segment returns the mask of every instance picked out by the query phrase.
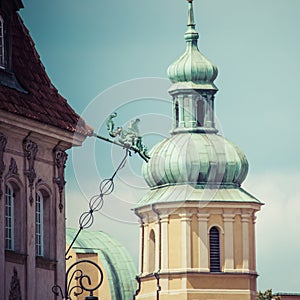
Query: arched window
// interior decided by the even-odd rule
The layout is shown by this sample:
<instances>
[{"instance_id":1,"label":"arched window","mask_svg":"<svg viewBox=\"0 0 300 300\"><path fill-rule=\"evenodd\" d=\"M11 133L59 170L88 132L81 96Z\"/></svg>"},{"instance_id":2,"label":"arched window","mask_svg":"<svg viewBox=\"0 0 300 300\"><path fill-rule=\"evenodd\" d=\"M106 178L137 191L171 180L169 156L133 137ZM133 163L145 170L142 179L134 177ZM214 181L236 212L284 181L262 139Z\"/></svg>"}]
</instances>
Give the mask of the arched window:
<instances>
[{"instance_id":1,"label":"arched window","mask_svg":"<svg viewBox=\"0 0 300 300\"><path fill-rule=\"evenodd\" d=\"M37 192L36 195L36 255L39 256L43 256L44 254L44 203L42 194L39 192Z\"/></svg>"},{"instance_id":2,"label":"arched window","mask_svg":"<svg viewBox=\"0 0 300 300\"><path fill-rule=\"evenodd\" d=\"M210 251L210 272L221 272L220 261L220 236L218 228L214 226L214 227L211 228L209 233Z\"/></svg>"},{"instance_id":3,"label":"arched window","mask_svg":"<svg viewBox=\"0 0 300 300\"><path fill-rule=\"evenodd\" d=\"M2 16L0 14L0 68L5 68L5 46L4 29L4 20Z\"/></svg>"},{"instance_id":4,"label":"arched window","mask_svg":"<svg viewBox=\"0 0 300 300\"><path fill-rule=\"evenodd\" d=\"M154 230L151 230L149 237L149 272L154 272L155 270L155 235Z\"/></svg>"},{"instance_id":5,"label":"arched window","mask_svg":"<svg viewBox=\"0 0 300 300\"><path fill-rule=\"evenodd\" d=\"M5 249L8 250L14 250L14 238L15 240L14 233L14 223L15 225L14 218L14 192L13 188L10 184L6 184L5 189Z\"/></svg>"}]
</instances>

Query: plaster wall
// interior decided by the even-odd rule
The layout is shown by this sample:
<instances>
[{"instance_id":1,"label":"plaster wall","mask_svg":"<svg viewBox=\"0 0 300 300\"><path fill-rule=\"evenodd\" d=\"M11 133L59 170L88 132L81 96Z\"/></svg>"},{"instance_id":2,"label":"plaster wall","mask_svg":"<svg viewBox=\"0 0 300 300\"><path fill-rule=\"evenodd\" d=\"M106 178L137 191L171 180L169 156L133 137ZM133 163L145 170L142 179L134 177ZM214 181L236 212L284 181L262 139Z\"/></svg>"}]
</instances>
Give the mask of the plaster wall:
<instances>
[{"instance_id":1,"label":"plaster wall","mask_svg":"<svg viewBox=\"0 0 300 300\"><path fill-rule=\"evenodd\" d=\"M159 299L180 299L205 300L209 299L214 300L225 299L256 300L256 277L255 268L254 213L259 210L259 205L249 205L239 208L239 204L218 203L209 205L200 210L191 204L184 205L178 209L162 208L157 203L155 210L161 214L162 226L167 225L167 230L155 232L164 234L161 237L162 248L156 247L163 258L167 256L168 268L159 269L158 278L150 272L145 272L140 276L141 284L141 289L136 299L153 299L153 293L158 291L156 286L160 285ZM214 226L218 228L220 240L221 273L210 273L209 268L209 231ZM146 248L149 241L147 237L151 229L158 229L158 223L146 223L153 217L151 212L144 208L139 213L148 217L143 220L149 230L143 241ZM207 272L202 264L205 259L208 267ZM164 247L165 239L167 236L168 247ZM204 228L205 232L199 233ZM165 248L168 253L163 253ZM156 243L161 239L157 238Z\"/></svg>"},{"instance_id":2,"label":"plaster wall","mask_svg":"<svg viewBox=\"0 0 300 300\"><path fill-rule=\"evenodd\" d=\"M66 262L66 266L67 270L76 262L83 260L89 260L97 263L103 272L103 282L99 289L92 294L100 299L111 300L112 298L106 270L104 266L97 253L76 253L72 248L69 253L70 253L71 258ZM89 264L80 264L76 267L72 269L73 271L69 273L72 274L74 270L82 270L84 273L89 275L91 279L91 287L95 286L94 284L99 282L100 279L99 274L94 267ZM87 292L83 292L82 294L77 296L76 300L84 300L90 294ZM73 279L71 286L74 287L76 283ZM87 284L87 281L85 279L84 284ZM80 289L76 289L77 292L80 292Z\"/></svg>"},{"instance_id":3,"label":"plaster wall","mask_svg":"<svg viewBox=\"0 0 300 300\"><path fill-rule=\"evenodd\" d=\"M48 136L45 128L44 134L36 122L27 120L27 125L32 127L30 131L22 127L22 118L14 117L14 125L1 118L0 134L7 139L2 158L4 163L2 171L2 178L0 186L3 193L0 205L0 273L5 275L0 277L0 285L6 288L0 290L0 299L7 299L13 287L11 281L14 271L17 270L17 281L20 286L22 299L55 299L51 289L53 285L58 284L64 287L65 261L65 205L64 188L59 194L59 188L54 178L63 179L64 167L64 160L60 175L54 157L58 147L63 154L67 148L71 147L71 143L65 143L60 129L52 130L52 137ZM5 188L6 184L12 185L14 192L14 249L5 251ZM41 192L44 198L44 237L43 241L44 249L42 256L36 256L36 208L35 204L37 191ZM28 147L26 152L24 147L25 143ZM36 146L36 152L30 146ZM34 130L38 128L39 134Z\"/></svg>"},{"instance_id":4,"label":"plaster wall","mask_svg":"<svg viewBox=\"0 0 300 300\"><path fill-rule=\"evenodd\" d=\"M169 269L176 269L181 268L182 264L182 231L180 217L177 215L172 215L174 216L170 216L169 221L169 227L168 225L169 231Z\"/></svg>"}]
</instances>

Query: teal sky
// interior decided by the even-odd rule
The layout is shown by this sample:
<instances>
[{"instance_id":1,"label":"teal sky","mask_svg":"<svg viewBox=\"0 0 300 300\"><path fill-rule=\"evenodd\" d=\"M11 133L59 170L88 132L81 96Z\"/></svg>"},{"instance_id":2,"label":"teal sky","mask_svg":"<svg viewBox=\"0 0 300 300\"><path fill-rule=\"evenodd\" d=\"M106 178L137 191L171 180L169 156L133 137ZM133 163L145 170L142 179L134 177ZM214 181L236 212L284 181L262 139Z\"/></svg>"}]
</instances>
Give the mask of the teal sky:
<instances>
[{"instance_id":1,"label":"teal sky","mask_svg":"<svg viewBox=\"0 0 300 300\"><path fill-rule=\"evenodd\" d=\"M266 204L257 216L257 241L258 289L272 288L276 291L299 292L300 244L299 236L300 222L300 193L298 188L300 181L300 142L299 138L300 118L299 76L300 64L300 32L300 0L212 0L208 1L194 0L197 29L200 33L199 49L218 66L219 72L216 84L220 90L216 97L216 109L220 132L233 141L245 152L250 163L250 171L244 187ZM185 46L183 36L186 29L187 5L185 0L142 1L120 0L109 1L89 0L54 0L50 1L24 0L25 9L21 12L24 22L29 29L47 71L54 84L75 110L80 114L98 131L108 113L118 108L121 124L140 115L146 132L145 141L149 146L168 135L170 122L171 108L166 91L169 83L164 79L150 80L140 78L154 77L165 78L167 66L183 53ZM67 215L69 225L76 226L79 213L87 207L87 199L97 193L98 177L109 176L113 171L113 167L121 158L121 154L100 142L87 141L84 146L71 153L67 168L67 195L69 206ZM111 200L104 213L110 217L98 215L93 229L106 230L126 244L132 255L137 257L138 239L137 227L130 211L125 212ZM131 199L126 206L134 206L138 194L146 190L144 186L137 194L135 187L141 184L140 159L134 156L119 179L120 189L115 198L127 197ZM96 171L91 170L93 163L97 166ZM124 187L130 181L131 190ZM131 87L134 91L128 92Z\"/></svg>"}]
</instances>

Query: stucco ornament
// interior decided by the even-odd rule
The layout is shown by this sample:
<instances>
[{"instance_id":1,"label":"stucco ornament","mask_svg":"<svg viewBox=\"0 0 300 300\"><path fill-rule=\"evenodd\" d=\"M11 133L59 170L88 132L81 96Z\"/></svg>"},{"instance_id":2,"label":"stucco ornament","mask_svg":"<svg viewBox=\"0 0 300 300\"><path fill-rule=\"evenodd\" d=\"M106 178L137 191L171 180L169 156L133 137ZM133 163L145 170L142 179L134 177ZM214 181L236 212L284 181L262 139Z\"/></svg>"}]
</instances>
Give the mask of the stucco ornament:
<instances>
[{"instance_id":1,"label":"stucco ornament","mask_svg":"<svg viewBox=\"0 0 300 300\"><path fill-rule=\"evenodd\" d=\"M67 159L67 155L65 151L59 148L55 148L54 151L54 161L57 171L57 176L53 178L54 182L57 184L59 192L60 199L59 202L59 206L60 212L62 212L63 206L62 199L62 195L64 187L66 183L64 175L65 164Z\"/></svg>"},{"instance_id":2,"label":"stucco ornament","mask_svg":"<svg viewBox=\"0 0 300 300\"><path fill-rule=\"evenodd\" d=\"M15 176L19 175L18 173L18 169L16 161L13 157L11 157L10 164L7 174L6 173L5 178L8 178L15 175Z\"/></svg>"},{"instance_id":3,"label":"stucco ornament","mask_svg":"<svg viewBox=\"0 0 300 300\"><path fill-rule=\"evenodd\" d=\"M23 145L24 155L28 162L28 168L24 170L24 173L27 177L29 182L30 194L29 198L31 206L33 203L33 185L34 181L36 178L36 173L34 167L34 165L36 157L38 150L38 145L34 142L33 141L26 138L23 141Z\"/></svg>"},{"instance_id":4,"label":"stucco ornament","mask_svg":"<svg viewBox=\"0 0 300 300\"><path fill-rule=\"evenodd\" d=\"M18 276L18 274L16 268L14 268L13 273L14 273L11 279L11 285L9 297L9 300L20 300L22 299L21 294L20 282Z\"/></svg>"},{"instance_id":5,"label":"stucco ornament","mask_svg":"<svg viewBox=\"0 0 300 300\"><path fill-rule=\"evenodd\" d=\"M2 181L3 175L5 168L5 164L3 158L5 149L7 142L7 137L2 133L0 133L0 199L1 199L3 194L2 187Z\"/></svg>"}]
</instances>

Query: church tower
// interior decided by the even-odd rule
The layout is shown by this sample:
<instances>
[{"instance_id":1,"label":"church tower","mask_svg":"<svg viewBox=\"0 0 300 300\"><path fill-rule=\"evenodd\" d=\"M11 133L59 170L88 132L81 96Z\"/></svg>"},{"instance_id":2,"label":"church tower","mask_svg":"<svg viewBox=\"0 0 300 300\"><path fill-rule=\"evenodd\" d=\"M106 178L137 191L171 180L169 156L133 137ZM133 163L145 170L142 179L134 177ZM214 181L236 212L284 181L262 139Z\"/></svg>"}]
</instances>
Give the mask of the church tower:
<instances>
[{"instance_id":1,"label":"church tower","mask_svg":"<svg viewBox=\"0 0 300 300\"><path fill-rule=\"evenodd\" d=\"M256 296L255 214L259 211L262 203L240 187L248 173L248 162L243 152L235 145L220 135L215 127L214 112L214 102L217 89L214 82L218 72L216 66L203 56L198 49L197 43L199 36L195 29L193 6L192 0L188 0L188 28L185 36L186 52L168 68L168 76L172 83L169 92L173 100L173 128L170 137L157 144L150 152L151 160L143 165L143 176L151 189L138 204L134 211L140 220L140 272L137 278L139 285L135 299L152 300L156 299L165 300L221 300L255 300Z\"/></svg>"}]
</instances>

